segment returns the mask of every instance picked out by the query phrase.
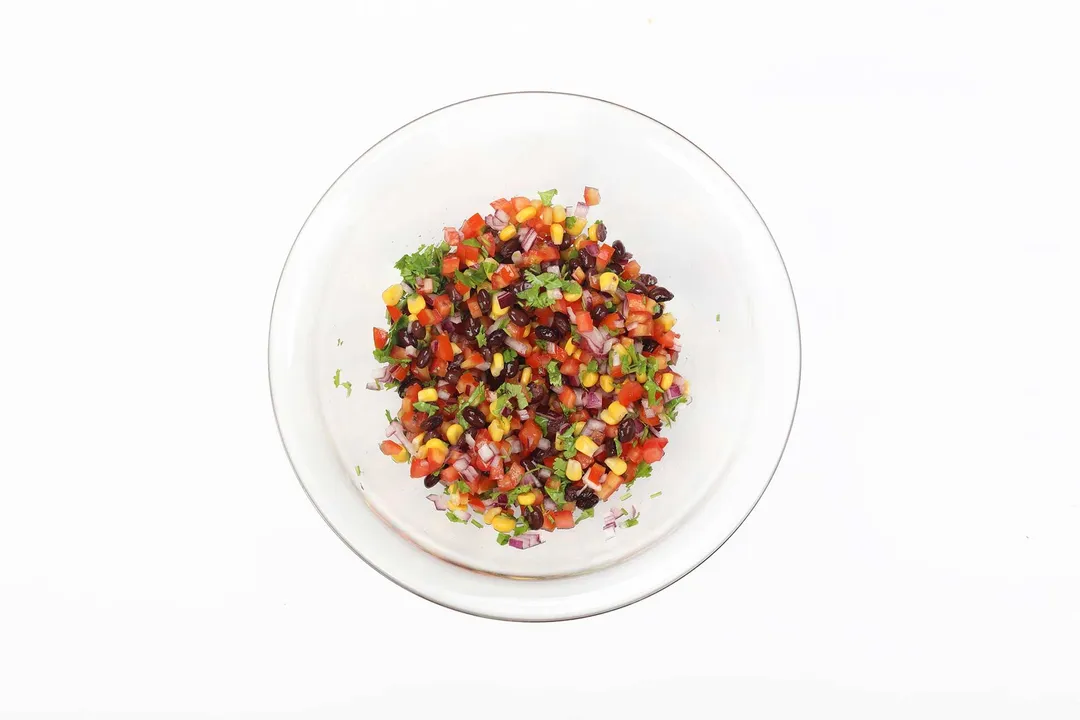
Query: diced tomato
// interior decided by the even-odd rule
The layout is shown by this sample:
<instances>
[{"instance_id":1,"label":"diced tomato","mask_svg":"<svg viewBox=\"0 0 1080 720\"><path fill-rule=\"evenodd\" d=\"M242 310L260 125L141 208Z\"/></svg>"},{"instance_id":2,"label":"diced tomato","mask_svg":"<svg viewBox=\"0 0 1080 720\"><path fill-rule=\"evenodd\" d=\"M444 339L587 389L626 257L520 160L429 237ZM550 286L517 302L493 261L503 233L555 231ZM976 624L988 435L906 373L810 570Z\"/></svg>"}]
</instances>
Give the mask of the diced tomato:
<instances>
[{"instance_id":1,"label":"diced tomato","mask_svg":"<svg viewBox=\"0 0 1080 720\"><path fill-rule=\"evenodd\" d=\"M432 374L441 377L445 377L448 370L448 361L441 359L436 359L432 364L430 368Z\"/></svg>"},{"instance_id":2,"label":"diced tomato","mask_svg":"<svg viewBox=\"0 0 1080 720\"><path fill-rule=\"evenodd\" d=\"M552 513L546 511L543 515L544 521L543 530L550 532L555 529L555 525Z\"/></svg>"},{"instance_id":3,"label":"diced tomato","mask_svg":"<svg viewBox=\"0 0 1080 720\"><path fill-rule=\"evenodd\" d=\"M510 264L501 264L491 278L492 286L496 289L502 289L516 282L520 277L520 273L514 265Z\"/></svg>"},{"instance_id":4,"label":"diced tomato","mask_svg":"<svg viewBox=\"0 0 1080 720\"><path fill-rule=\"evenodd\" d=\"M490 205L495 211L501 210L509 215L514 215L514 207L512 202L503 198L491 201Z\"/></svg>"},{"instance_id":5,"label":"diced tomato","mask_svg":"<svg viewBox=\"0 0 1080 720\"><path fill-rule=\"evenodd\" d=\"M497 456L490 462L490 474L492 479L501 482L504 477L503 462L501 456Z\"/></svg>"},{"instance_id":6,"label":"diced tomato","mask_svg":"<svg viewBox=\"0 0 1080 720\"><path fill-rule=\"evenodd\" d=\"M639 463L642 458L642 450L640 446L634 445L630 446L623 444L623 459L627 461L629 468L629 463Z\"/></svg>"},{"instance_id":7,"label":"diced tomato","mask_svg":"<svg viewBox=\"0 0 1080 720\"><path fill-rule=\"evenodd\" d=\"M441 320L440 316L435 313L431 308L425 308L418 313L417 314L417 320L424 326L432 326L440 322Z\"/></svg>"},{"instance_id":8,"label":"diced tomato","mask_svg":"<svg viewBox=\"0 0 1080 720\"><path fill-rule=\"evenodd\" d=\"M466 220L461 229L462 236L466 239L469 239L477 236L484 224L484 219L479 213L475 213Z\"/></svg>"},{"instance_id":9,"label":"diced tomato","mask_svg":"<svg viewBox=\"0 0 1080 720\"><path fill-rule=\"evenodd\" d=\"M395 369L391 371L391 376L399 381L404 380L408 373L408 372L404 366L398 365Z\"/></svg>"},{"instance_id":10,"label":"diced tomato","mask_svg":"<svg viewBox=\"0 0 1080 720\"><path fill-rule=\"evenodd\" d=\"M526 336L527 328L525 327L519 326L514 323L508 323L504 328L505 332L512 337L519 340L523 340Z\"/></svg>"},{"instance_id":11,"label":"diced tomato","mask_svg":"<svg viewBox=\"0 0 1080 720\"><path fill-rule=\"evenodd\" d=\"M380 350L386 347L389 337L388 332L376 326L373 330L374 344L375 348Z\"/></svg>"},{"instance_id":12,"label":"diced tomato","mask_svg":"<svg viewBox=\"0 0 1080 720\"><path fill-rule=\"evenodd\" d=\"M653 336L654 321L650 319L646 321L639 322L639 324L627 333L631 337L640 337Z\"/></svg>"},{"instance_id":13,"label":"diced tomato","mask_svg":"<svg viewBox=\"0 0 1080 720\"><path fill-rule=\"evenodd\" d=\"M470 372L463 372L456 386L458 393L468 396L477 385L478 382L474 374Z\"/></svg>"},{"instance_id":14,"label":"diced tomato","mask_svg":"<svg viewBox=\"0 0 1080 720\"><path fill-rule=\"evenodd\" d=\"M561 529L572 529L574 526L573 513L569 510L561 510L552 514L553 521L556 528Z\"/></svg>"},{"instance_id":15,"label":"diced tomato","mask_svg":"<svg viewBox=\"0 0 1080 720\"><path fill-rule=\"evenodd\" d=\"M575 314L576 325L579 332L584 333L591 332L594 328L594 324L591 315L587 312L583 311Z\"/></svg>"},{"instance_id":16,"label":"diced tomato","mask_svg":"<svg viewBox=\"0 0 1080 720\"><path fill-rule=\"evenodd\" d=\"M483 356L478 352L473 352L463 360L461 367L464 369L469 369L477 366L485 361Z\"/></svg>"},{"instance_id":17,"label":"diced tomato","mask_svg":"<svg viewBox=\"0 0 1080 720\"><path fill-rule=\"evenodd\" d=\"M495 243L494 236L490 233L483 233L477 238L480 243L489 256L495 255Z\"/></svg>"},{"instance_id":18,"label":"diced tomato","mask_svg":"<svg viewBox=\"0 0 1080 720\"><path fill-rule=\"evenodd\" d=\"M601 487L597 493L601 500L606 500L626 481L626 476L618 476L613 473L609 473Z\"/></svg>"},{"instance_id":19,"label":"diced tomato","mask_svg":"<svg viewBox=\"0 0 1080 720\"><path fill-rule=\"evenodd\" d=\"M390 440L385 440L380 443L380 450L384 455L391 456L398 454L403 450L402 446Z\"/></svg>"},{"instance_id":20,"label":"diced tomato","mask_svg":"<svg viewBox=\"0 0 1080 720\"><path fill-rule=\"evenodd\" d=\"M643 396L644 392L643 386L633 380L629 380L622 385L619 391L618 398L620 403L624 406L628 407L629 405Z\"/></svg>"},{"instance_id":21,"label":"diced tomato","mask_svg":"<svg viewBox=\"0 0 1080 720\"><path fill-rule=\"evenodd\" d=\"M512 199L513 211L509 214L513 215L531 204L529 198L518 196Z\"/></svg>"},{"instance_id":22,"label":"diced tomato","mask_svg":"<svg viewBox=\"0 0 1080 720\"><path fill-rule=\"evenodd\" d=\"M647 463L653 463L659 461L664 455L664 447L667 443L667 439L663 438L653 437L646 441L642 446L642 460Z\"/></svg>"},{"instance_id":23,"label":"diced tomato","mask_svg":"<svg viewBox=\"0 0 1080 720\"><path fill-rule=\"evenodd\" d=\"M471 290L468 286L463 283L459 282L455 282L454 287L460 295L464 298L468 297Z\"/></svg>"},{"instance_id":24,"label":"diced tomato","mask_svg":"<svg viewBox=\"0 0 1080 720\"><path fill-rule=\"evenodd\" d=\"M565 313L566 311L567 305L564 299L558 298L552 308L553 312L560 312Z\"/></svg>"},{"instance_id":25,"label":"diced tomato","mask_svg":"<svg viewBox=\"0 0 1080 720\"><path fill-rule=\"evenodd\" d=\"M464 244L459 245L456 254L467 265L472 265L479 261L480 257L480 248L462 243Z\"/></svg>"},{"instance_id":26,"label":"diced tomato","mask_svg":"<svg viewBox=\"0 0 1080 720\"><path fill-rule=\"evenodd\" d=\"M418 378L422 382L428 382L431 378L431 373L429 368L417 368L414 363L412 367L412 372L414 376Z\"/></svg>"},{"instance_id":27,"label":"diced tomato","mask_svg":"<svg viewBox=\"0 0 1080 720\"><path fill-rule=\"evenodd\" d=\"M631 311L628 315L626 319L627 324L648 322L653 319L652 313L645 311Z\"/></svg>"},{"instance_id":28,"label":"diced tomato","mask_svg":"<svg viewBox=\"0 0 1080 720\"><path fill-rule=\"evenodd\" d=\"M395 306L387 306L387 311L390 318L391 322L395 322L403 315L402 311Z\"/></svg>"},{"instance_id":29,"label":"diced tomato","mask_svg":"<svg viewBox=\"0 0 1080 720\"><path fill-rule=\"evenodd\" d=\"M390 357L396 360L403 360L408 358L408 356L405 352L404 348L398 346L391 348Z\"/></svg>"},{"instance_id":30,"label":"diced tomato","mask_svg":"<svg viewBox=\"0 0 1080 720\"><path fill-rule=\"evenodd\" d=\"M578 374L581 363L575 358L571 357L567 357L560 367L560 372L565 375L571 376L575 376Z\"/></svg>"},{"instance_id":31,"label":"diced tomato","mask_svg":"<svg viewBox=\"0 0 1080 720\"><path fill-rule=\"evenodd\" d=\"M524 467L515 461L506 472L499 484L499 490L512 489L518 485L525 472Z\"/></svg>"},{"instance_id":32,"label":"diced tomato","mask_svg":"<svg viewBox=\"0 0 1080 720\"><path fill-rule=\"evenodd\" d=\"M468 483L470 488L470 493L474 495L482 495L495 487L496 483L490 476L479 474L477 479Z\"/></svg>"},{"instance_id":33,"label":"diced tomato","mask_svg":"<svg viewBox=\"0 0 1080 720\"><path fill-rule=\"evenodd\" d=\"M406 390L404 398L410 401L415 402L421 389L419 385L414 384L409 386Z\"/></svg>"},{"instance_id":34,"label":"diced tomato","mask_svg":"<svg viewBox=\"0 0 1080 720\"><path fill-rule=\"evenodd\" d=\"M440 480L444 483L449 484L459 480L460 474L453 466L446 466L440 473Z\"/></svg>"},{"instance_id":35,"label":"diced tomato","mask_svg":"<svg viewBox=\"0 0 1080 720\"><path fill-rule=\"evenodd\" d=\"M583 409L579 409L570 414L569 421L572 423L587 421L590 417L588 411Z\"/></svg>"},{"instance_id":36,"label":"diced tomato","mask_svg":"<svg viewBox=\"0 0 1080 720\"><path fill-rule=\"evenodd\" d=\"M474 318L479 318L482 316L482 312L480 308L479 303L476 297L471 297L466 302L467 307L471 316Z\"/></svg>"},{"instance_id":37,"label":"diced tomato","mask_svg":"<svg viewBox=\"0 0 1080 720\"><path fill-rule=\"evenodd\" d=\"M606 315L604 319L601 323L601 326L609 329L613 331L617 331L617 324L620 319L617 312Z\"/></svg>"},{"instance_id":38,"label":"diced tomato","mask_svg":"<svg viewBox=\"0 0 1080 720\"><path fill-rule=\"evenodd\" d=\"M576 403L576 397L573 389L568 386L564 386L560 392L558 397L560 402L565 406L569 408L575 407Z\"/></svg>"},{"instance_id":39,"label":"diced tomato","mask_svg":"<svg viewBox=\"0 0 1080 720\"><path fill-rule=\"evenodd\" d=\"M586 186L584 190L584 200L587 206L592 206L600 203L600 195L598 189Z\"/></svg>"},{"instance_id":40,"label":"diced tomato","mask_svg":"<svg viewBox=\"0 0 1080 720\"><path fill-rule=\"evenodd\" d=\"M645 301L645 296L637 293L627 293L626 298L630 312L647 312Z\"/></svg>"},{"instance_id":41,"label":"diced tomato","mask_svg":"<svg viewBox=\"0 0 1080 720\"><path fill-rule=\"evenodd\" d=\"M542 433L538 425L530 418L523 425L519 435L519 439L522 446L522 453L525 455L529 454L537 445L542 436Z\"/></svg>"},{"instance_id":42,"label":"diced tomato","mask_svg":"<svg viewBox=\"0 0 1080 720\"><path fill-rule=\"evenodd\" d=\"M460 268L461 259L456 255L447 255L443 260L441 274L446 277L453 277Z\"/></svg>"},{"instance_id":43,"label":"diced tomato","mask_svg":"<svg viewBox=\"0 0 1080 720\"><path fill-rule=\"evenodd\" d=\"M666 348L670 348L674 347L676 341L677 335L671 331L663 332L654 332L653 338L654 337L660 345Z\"/></svg>"},{"instance_id":44,"label":"diced tomato","mask_svg":"<svg viewBox=\"0 0 1080 720\"><path fill-rule=\"evenodd\" d=\"M538 249L534 247L533 250L538 252L541 260L545 261L552 260L556 260L560 258L560 251L550 243L543 243Z\"/></svg>"},{"instance_id":45,"label":"diced tomato","mask_svg":"<svg viewBox=\"0 0 1080 720\"><path fill-rule=\"evenodd\" d=\"M626 263L621 274L622 278L631 280L637 278L640 274L640 264L635 260L631 260L630 262Z\"/></svg>"},{"instance_id":46,"label":"diced tomato","mask_svg":"<svg viewBox=\"0 0 1080 720\"><path fill-rule=\"evenodd\" d=\"M453 246L459 244L462 239L461 235L457 229L449 227L444 227L444 241Z\"/></svg>"},{"instance_id":47,"label":"diced tomato","mask_svg":"<svg viewBox=\"0 0 1080 720\"><path fill-rule=\"evenodd\" d=\"M555 344L552 351L554 359L561 363L566 360L569 356L561 345Z\"/></svg>"},{"instance_id":48,"label":"diced tomato","mask_svg":"<svg viewBox=\"0 0 1080 720\"><path fill-rule=\"evenodd\" d=\"M614 248L609 245L601 245L598 250L596 257L596 269L599 271L603 271L608 265L614 253Z\"/></svg>"},{"instance_id":49,"label":"diced tomato","mask_svg":"<svg viewBox=\"0 0 1080 720\"><path fill-rule=\"evenodd\" d=\"M534 370L538 370L545 367L551 359L551 356L545 353L539 352L530 353L526 358L526 363Z\"/></svg>"},{"instance_id":50,"label":"diced tomato","mask_svg":"<svg viewBox=\"0 0 1080 720\"><path fill-rule=\"evenodd\" d=\"M453 304L448 295L443 294L441 295L437 295L432 298L434 310L443 318L449 317L453 311Z\"/></svg>"},{"instance_id":51,"label":"diced tomato","mask_svg":"<svg viewBox=\"0 0 1080 720\"><path fill-rule=\"evenodd\" d=\"M424 459L414 458L411 464L410 471L410 476L414 478L421 478L431 474L434 470L438 469L438 465L433 464L429 459L425 458Z\"/></svg>"},{"instance_id":52,"label":"diced tomato","mask_svg":"<svg viewBox=\"0 0 1080 720\"><path fill-rule=\"evenodd\" d=\"M600 483L601 478L605 473L605 466L598 463L591 466L588 473L588 479L594 483Z\"/></svg>"},{"instance_id":53,"label":"diced tomato","mask_svg":"<svg viewBox=\"0 0 1080 720\"><path fill-rule=\"evenodd\" d=\"M439 335L434 338L433 346L434 354L440 359L448 362L454 359L454 353L451 341L449 337L445 335Z\"/></svg>"}]
</instances>

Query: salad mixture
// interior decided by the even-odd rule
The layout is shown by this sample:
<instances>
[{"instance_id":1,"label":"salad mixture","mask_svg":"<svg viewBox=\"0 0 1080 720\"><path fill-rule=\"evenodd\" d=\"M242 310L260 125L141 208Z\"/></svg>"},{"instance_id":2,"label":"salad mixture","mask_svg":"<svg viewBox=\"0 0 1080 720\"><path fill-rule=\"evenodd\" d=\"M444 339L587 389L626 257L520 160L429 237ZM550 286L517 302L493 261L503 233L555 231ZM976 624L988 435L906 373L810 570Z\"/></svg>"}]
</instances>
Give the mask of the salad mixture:
<instances>
[{"instance_id":1,"label":"salad mixture","mask_svg":"<svg viewBox=\"0 0 1080 720\"><path fill-rule=\"evenodd\" d=\"M470 216L459 229L445 227L443 242L402 257L396 264L403 280L382 292L389 328L373 328L376 360L386 363L368 389L394 388L403 400L396 417L391 417L380 451L399 463L410 463L410 474L430 489L441 483L444 491L427 496L451 521L493 526L499 544L525 549L542 542L540 531L568 530L594 513L594 507L637 479L648 476L668 445L660 430L676 418L678 405L689 401L689 383L674 370L681 347L675 317L664 309L674 295L642 270L620 240L607 244L608 230L602 221L587 222L589 208L601 202L598 190L586 186L583 201L569 208L553 204L554 190L539 193L539 199L517 197L492 201L493 214ZM605 518L604 530L612 533L621 509ZM638 523L636 507L624 526Z\"/></svg>"}]
</instances>

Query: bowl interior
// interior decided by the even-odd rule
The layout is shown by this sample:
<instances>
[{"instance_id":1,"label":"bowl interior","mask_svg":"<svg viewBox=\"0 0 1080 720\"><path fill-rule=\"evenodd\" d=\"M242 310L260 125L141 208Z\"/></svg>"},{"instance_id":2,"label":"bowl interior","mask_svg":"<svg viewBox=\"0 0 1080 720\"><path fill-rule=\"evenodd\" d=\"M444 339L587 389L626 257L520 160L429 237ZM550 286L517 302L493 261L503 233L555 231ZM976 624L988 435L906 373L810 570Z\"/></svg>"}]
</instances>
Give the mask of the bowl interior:
<instances>
[{"instance_id":1,"label":"bowl interior","mask_svg":"<svg viewBox=\"0 0 1080 720\"><path fill-rule=\"evenodd\" d=\"M762 493L782 452L793 415L799 376L799 337L793 298L781 259L763 222L740 189L711 159L678 134L644 116L609 103L561 94L523 93L480 98L445 108L411 123L377 144L338 179L307 220L286 265L275 302L270 341L271 388L280 429L294 467L312 501L343 540L377 569L422 596L468 612L497 617L542 620L585 615L623 605L660 589L700 563L734 531ZM672 440L651 478L635 482L630 500L611 499L572 532L545 533L545 544L524 552L496 545L492 530L451 523L424 498L429 491L376 449L387 425L384 410L394 411L400 402L395 393L364 390L374 368L371 327L385 327L380 291L399 280L392 264L421 243L440 242L444 225L456 226L494 198L558 188L557 202L573 206L586 184L600 188L602 200L589 217L606 221L610 240L621 239L639 262L676 296L669 304L684 344L678 368L691 382L693 402L681 410L679 421L664 433ZM633 505L641 512L640 524L606 540L600 520L610 507ZM352 384L351 396L331 382L337 370Z\"/></svg>"}]
</instances>

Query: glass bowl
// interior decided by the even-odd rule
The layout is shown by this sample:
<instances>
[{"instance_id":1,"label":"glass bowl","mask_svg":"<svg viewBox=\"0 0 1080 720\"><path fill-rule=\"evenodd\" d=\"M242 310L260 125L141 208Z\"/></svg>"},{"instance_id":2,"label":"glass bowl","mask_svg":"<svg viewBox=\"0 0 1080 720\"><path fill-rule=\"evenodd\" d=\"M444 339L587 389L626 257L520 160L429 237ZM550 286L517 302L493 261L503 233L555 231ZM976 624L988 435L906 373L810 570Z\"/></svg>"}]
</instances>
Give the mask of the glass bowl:
<instances>
[{"instance_id":1,"label":"glass bowl","mask_svg":"<svg viewBox=\"0 0 1080 720\"><path fill-rule=\"evenodd\" d=\"M272 401L283 444L302 486L326 522L363 560L400 586L441 605L490 618L537 621L583 617L624 606L664 588L703 562L734 532L759 500L779 461L793 421L800 378L800 336L793 293L778 248L751 202L718 164L687 139L655 120L619 105L571 94L522 92L481 97L442 108L405 125L373 146L335 181L306 220L285 263L274 302L269 337L269 372ZM496 544L494 530L452 523L425 498L430 491L377 449L386 428L385 409L395 413L400 401L395 392L365 390L374 369L371 327L386 325L380 291L399 280L394 261L425 243L441 241L443 226L455 226L494 199L558 188L557 202L574 205L586 184L600 189L602 201L589 215L608 224L608 242L621 238L643 267L676 295L667 307L676 315L683 348L677 369L691 382L692 401L665 435L671 439L664 459L632 487L633 498L620 502L618 493L573 530L544 533L544 544L523 551ZM640 523L606 538L601 520L612 506L639 510ZM352 392L332 382L337 370Z\"/></svg>"}]
</instances>

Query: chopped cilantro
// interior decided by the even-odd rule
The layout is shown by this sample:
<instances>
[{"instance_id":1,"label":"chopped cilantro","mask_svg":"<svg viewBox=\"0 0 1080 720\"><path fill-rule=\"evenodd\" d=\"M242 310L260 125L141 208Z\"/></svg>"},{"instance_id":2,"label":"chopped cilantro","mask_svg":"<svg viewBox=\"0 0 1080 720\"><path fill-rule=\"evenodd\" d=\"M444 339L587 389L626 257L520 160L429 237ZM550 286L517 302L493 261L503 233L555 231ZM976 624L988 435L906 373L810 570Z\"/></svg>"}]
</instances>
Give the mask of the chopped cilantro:
<instances>
[{"instance_id":1,"label":"chopped cilantro","mask_svg":"<svg viewBox=\"0 0 1080 720\"><path fill-rule=\"evenodd\" d=\"M652 494L651 493L650 498L654 498L658 497L662 495L662 491L658 491Z\"/></svg>"},{"instance_id":2,"label":"chopped cilantro","mask_svg":"<svg viewBox=\"0 0 1080 720\"><path fill-rule=\"evenodd\" d=\"M654 405L660 402L663 392L655 382L655 381L649 378L643 385L648 400L650 405Z\"/></svg>"},{"instance_id":3,"label":"chopped cilantro","mask_svg":"<svg viewBox=\"0 0 1080 720\"><path fill-rule=\"evenodd\" d=\"M627 492L620 496L619 500L622 501L628 500L632 497L632 493L631 492Z\"/></svg>"},{"instance_id":4,"label":"chopped cilantro","mask_svg":"<svg viewBox=\"0 0 1080 720\"><path fill-rule=\"evenodd\" d=\"M497 398L495 408L496 413L502 410L510 398L516 399L519 409L525 409L528 405L528 400L525 396L521 386L517 384L509 383L505 383L498 388L497 393Z\"/></svg>"},{"instance_id":5,"label":"chopped cilantro","mask_svg":"<svg viewBox=\"0 0 1080 720\"><path fill-rule=\"evenodd\" d=\"M685 396L679 396L667 402L664 411L666 424L670 426L677 418L678 414L676 408L681 404L689 402L688 398Z\"/></svg>"},{"instance_id":6,"label":"chopped cilantro","mask_svg":"<svg viewBox=\"0 0 1080 720\"><path fill-rule=\"evenodd\" d=\"M478 528L483 528L483 524L475 519L471 519L471 524L472 524Z\"/></svg>"},{"instance_id":7,"label":"chopped cilantro","mask_svg":"<svg viewBox=\"0 0 1080 720\"><path fill-rule=\"evenodd\" d=\"M442 261L449 248L447 244L441 243L437 245L424 245L415 253L402 256L395 264L395 268L401 272L402 279L407 283L414 286L418 278L430 278L436 284L436 290L443 280L441 273Z\"/></svg>"},{"instance_id":8,"label":"chopped cilantro","mask_svg":"<svg viewBox=\"0 0 1080 720\"><path fill-rule=\"evenodd\" d=\"M346 398L351 397L352 385L350 381L341 382L341 386L346 390Z\"/></svg>"},{"instance_id":9,"label":"chopped cilantro","mask_svg":"<svg viewBox=\"0 0 1080 720\"><path fill-rule=\"evenodd\" d=\"M720 315L718 312L715 317L715 321L718 322L720 321Z\"/></svg>"},{"instance_id":10,"label":"chopped cilantro","mask_svg":"<svg viewBox=\"0 0 1080 720\"><path fill-rule=\"evenodd\" d=\"M393 322L388 332L388 340L384 348L373 350L373 355L376 360L381 363L390 362L400 362L390 356L395 344L395 339L399 331L404 328L407 323L407 315L403 315ZM406 364L411 360L404 358L404 364Z\"/></svg>"},{"instance_id":11,"label":"chopped cilantro","mask_svg":"<svg viewBox=\"0 0 1080 720\"><path fill-rule=\"evenodd\" d=\"M385 410L385 415L387 419L388 423L393 423L394 419L390 413L389 410Z\"/></svg>"},{"instance_id":12,"label":"chopped cilantro","mask_svg":"<svg viewBox=\"0 0 1080 720\"><path fill-rule=\"evenodd\" d=\"M507 533L498 533L496 540L498 544L504 546L508 544L510 537Z\"/></svg>"},{"instance_id":13,"label":"chopped cilantro","mask_svg":"<svg viewBox=\"0 0 1080 720\"><path fill-rule=\"evenodd\" d=\"M470 239L463 240L462 244L472 247L477 248L481 248L482 246L480 242L474 238L468 238Z\"/></svg>"},{"instance_id":14,"label":"chopped cilantro","mask_svg":"<svg viewBox=\"0 0 1080 720\"><path fill-rule=\"evenodd\" d=\"M479 347L485 347L487 340L485 332L483 326L481 326L476 336L477 343Z\"/></svg>"},{"instance_id":15,"label":"chopped cilantro","mask_svg":"<svg viewBox=\"0 0 1080 720\"><path fill-rule=\"evenodd\" d=\"M555 504L561 507L566 502L565 497L565 482L559 487L555 489L545 486L545 492Z\"/></svg>"},{"instance_id":16,"label":"chopped cilantro","mask_svg":"<svg viewBox=\"0 0 1080 720\"><path fill-rule=\"evenodd\" d=\"M634 288L634 284L631 280L619 280L619 287L624 291L628 291Z\"/></svg>"},{"instance_id":17,"label":"chopped cilantro","mask_svg":"<svg viewBox=\"0 0 1080 720\"><path fill-rule=\"evenodd\" d=\"M504 361L507 365L513 360L519 357L516 351L510 348L506 348L503 352Z\"/></svg>"},{"instance_id":18,"label":"chopped cilantro","mask_svg":"<svg viewBox=\"0 0 1080 720\"><path fill-rule=\"evenodd\" d=\"M585 519L594 517L595 512L594 508L588 508L581 513L575 520L575 525L579 523Z\"/></svg>"},{"instance_id":19,"label":"chopped cilantro","mask_svg":"<svg viewBox=\"0 0 1080 720\"><path fill-rule=\"evenodd\" d=\"M586 367L586 372L599 372L599 367L597 362L595 359L591 359Z\"/></svg>"},{"instance_id":20,"label":"chopped cilantro","mask_svg":"<svg viewBox=\"0 0 1080 720\"><path fill-rule=\"evenodd\" d=\"M558 191L556 189L552 189L547 191L539 191L540 200L544 206L549 207L552 205L552 200Z\"/></svg>"},{"instance_id":21,"label":"chopped cilantro","mask_svg":"<svg viewBox=\"0 0 1080 720\"><path fill-rule=\"evenodd\" d=\"M417 401L413 403L413 408L417 411L432 415L438 412L439 410L438 406L434 404L422 401Z\"/></svg>"},{"instance_id":22,"label":"chopped cilantro","mask_svg":"<svg viewBox=\"0 0 1080 720\"><path fill-rule=\"evenodd\" d=\"M562 376L560 371L558 362L554 360L551 360L546 367L550 384L553 389L558 389L562 387Z\"/></svg>"},{"instance_id":23,"label":"chopped cilantro","mask_svg":"<svg viewBox=\"0 0 1080 720\"><path fill-rule=\"evenodd\" d=\"M566 478L566 474L567 460L563 458L555 458L552 469L553 473L557 476L564 479Z\"/></svg>"},{"instance_id":24,"label":"chopped cilantro","mask_svg":"<svg viewBox=\"0 0 1080 720\"><path fill-rule=\"evenodd\" d=\"M471 288L476 288L487 281L487 275L482 266L478 265L472 268L469 268L463 271L456 271L455 276L457 281Z\"/></svg>"},{"instance_id":25,"label":"chopped cilantro","mask_svg":"<svg viewBox=\"0 0 1080 720\"><path fill-rule=\"evenodd\" d=\"M508 502L515 502L520 495L532 490L532 486L528 485L519 485L507 493Z\"/></svg>"},{"instance_id":26,"label":"chopped cilantro","mask_svg":"<svg viewBox=\"0 0 1080 720\"><path fill-rule=\"evenodd\" d=\"M337 341L337 345L342 347L343 343L342 339L338 338Z\"/></svg>"},{"instance_id":27,"label":"chopped cilantro","mask_svg":"<svg viewBox=\"0 0 1080 720\"><path fill-rule=\"evenodd\" d=\"M360 466L355 466L354 471L355 469L355 472L358 477L362 475L362 472Z\"/></svg>"},{"instance_id":28,"label":"chopped cilantro","mask_svg":"<svg viewBox=\"0 0 1080 720\"><path fill-rule=\"evenodd\" d=\"M470 490L468 483L462 480L456 480L453 484L449 485L447 489L452 492L460 494L464 493L468 493Z\"/></svg>"},{"instance_id":29,"label":"chopped cilantro","mask_svg":"<svg viewBox=\"0 0 1080 720\"><path fill-rule=\"evenodd\" d=\"M514 536L518 536L525 533L529 531L529 526L527 522L523 516L517 518L517 524L513 532Z\"/></svg>"},{"instance_id":30,"label":"chopped cilantro","mask_svg":"<svg viewBox=\"0 0 1080 720\"><path fill-rule=\"evenodd\" d=\"M474 389L467 400L466 405L471 406L475 406L479 405L485 396L486 386L482 384L478 384Z\"/></svg>"},{"instance_id":31,"label":"chopped cilantro","mask_svg":"<svg viewBox=\"0 0 1080 720\"><path fill-rule=\"evenodd\" d=\"M623 528L630 528L639 524L638 518L631 518L623 522Z\"/></svg>"},{"instance_id":32,"label":"chopped cilantro","mask_svg":"<svg viewBox=\"0 0 1080 720\"><path fill-rule=\"evenodd\" d=\"M541 415L537 414L533 419L534 421L539 427L543 435L546 436L548 431L548 422L547 418Z\"/></svg>"},{"instance_id":33,"label":"chopped cilantro","mask_svg":"<svg viewBox=\"0 0 1080 720\"><path fill-rule=\"evenodd\" d=\"M576 455L577 451L574 445L575 438L573 426L571 424L560 436L564 447L563 454L566 459L571 459Z\"/></svg>"},{"instance_id":34,"label":"chopped cilantro","mask_svg":"<svg viewBox=\"0 0 1080 720\"><path fill-rule=\"evenodd\" d=\"M453 512L448 510L445 514L448 519L452 522L457 523L461 523L465 522L456 516Z\"/></svg>"},{"instance_id":35,"label":"chopped cilantro","mask_svg":"<svg viewBox=\"0 0 1080 720\"><path fill-rule=\"evenodd\" d=\"M337 369L333 378L334 387L336 388L340 386L341 369Z\"/></svg>"},{"instance_id":36,"label":"chopped cilantro","mask_svg":"<svg viewBox=\"0 0 1080 720\"><path fill-rule=\"evenodd\" d=\"M489 279L498 268L499 264L497 261L491 258L486 258L480 265Z\"/></svg>"},{"instance_id":37,"label":"chopped cilantro","mask_svg":"<svg viewBox=\"0 0 1080 720\"><path fill-rule=\"evenodd\" d=\"M622 445L616 436L614 440L616 451L616 456L621 458L622 454Z\"/></svg>"},{"instance_id":38,"label":"chopped cilantro","mask_svg":"<svg viewBox=\"0 0 1080 720\"><path fill-rule=\"evenodd\" d=\"M572 230L576 225L578 221L576 217L570 214L568 214L565 220L565 224L566 230Z\"/></svg>"},{"instance_id":39,"label":"chopped cilantro","mask_svg":"<svg viewBox=\"0 0 1080 720\"><path fill-rule=\"evenodd\" d=\"M651 465L647 463L641 463L636 467L635 478L633 479L642 478L646 478L651 476L652 470Z\"/></svg>"}]
</instances>

